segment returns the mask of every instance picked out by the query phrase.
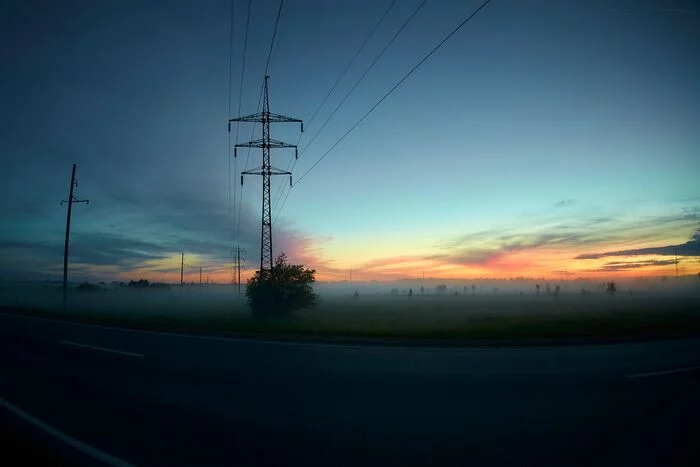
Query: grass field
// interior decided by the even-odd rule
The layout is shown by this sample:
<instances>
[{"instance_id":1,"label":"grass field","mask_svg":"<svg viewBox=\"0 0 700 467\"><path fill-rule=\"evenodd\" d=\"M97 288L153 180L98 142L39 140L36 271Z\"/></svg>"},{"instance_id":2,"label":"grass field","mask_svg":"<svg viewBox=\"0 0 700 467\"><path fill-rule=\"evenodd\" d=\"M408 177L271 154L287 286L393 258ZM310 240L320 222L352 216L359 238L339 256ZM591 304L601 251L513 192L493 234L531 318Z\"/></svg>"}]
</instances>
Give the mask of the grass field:
<instances>
[{"instance_id":1,"label":"grass field","mask_svg":"<svg viewBox=\"0 0 700 467\"><path fill-rule=\"evenodd\" d=\"M315 307L296 312L289 318L263 321L250 318L250 311L242 300L232 295L177 295L165 292L162 296L113 291L73 301L74 306L65 311L58 307L35 306L4 307L5 311L75 320L84 322L141 328L212 332L257 333L290 335L397 338L458 339L478 340L499 339L651 337L700 335L700 301L695 294L682 296L657 294L618 295L611 297L601 294L588 295L564 294L556 299L551 296L485 295L391 297L386 295L366 296L356 301L338 297L324 299Z\"/></svg>"}]
</instances>

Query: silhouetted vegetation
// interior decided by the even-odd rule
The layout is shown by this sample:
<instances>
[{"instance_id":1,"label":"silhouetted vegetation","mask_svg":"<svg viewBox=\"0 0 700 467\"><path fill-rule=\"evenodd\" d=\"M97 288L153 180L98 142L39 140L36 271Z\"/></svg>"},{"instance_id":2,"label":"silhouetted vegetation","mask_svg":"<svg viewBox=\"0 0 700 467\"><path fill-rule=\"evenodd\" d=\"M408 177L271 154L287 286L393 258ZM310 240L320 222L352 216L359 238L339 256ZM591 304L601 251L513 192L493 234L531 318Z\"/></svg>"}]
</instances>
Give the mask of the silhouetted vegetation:
<instances>
[{"instance_id":1,"label":"silhouetted vegetation","mask_svg":"<svg viewBox=\"0 0 700 467\"><path fill-rule=\"evenodd\" d=\"M289 314L293 310L304 308L316 304L317 296L313 291L312 285L315 281L315 270L306 268L302 265L294 265L287 263L287 256L283 253L278 256L273 267L269 270L257 271L253 277L248 280L246 291L248 302L256 316L281 316Z\"/></svg>"},{"instance_id":2,"label":"silhouetted vegetation","mask_svg":"<svg viewBox=\"0 0 700 467\"><path fill-rule=\"evenodd\" d=\"M134 289L138 290L151 289L170 289L170 284L157 282L156 283L152 283L145 279L140 279L137 281L132 280L127 283L121 282L115 283L121 288Z\"/></svg>"},{"instance_id":3,"label":"silhouetted vegetation","mask_svg":"<svg viewBox=\"0 0 700 467\"><path fill-rule=\"evenodd\" d=\"M80 284L76 287L76 290L80 292L94 292L102 290L102 288L97 285L89 283L87 281Z\"/></svg>"}]
</instances>

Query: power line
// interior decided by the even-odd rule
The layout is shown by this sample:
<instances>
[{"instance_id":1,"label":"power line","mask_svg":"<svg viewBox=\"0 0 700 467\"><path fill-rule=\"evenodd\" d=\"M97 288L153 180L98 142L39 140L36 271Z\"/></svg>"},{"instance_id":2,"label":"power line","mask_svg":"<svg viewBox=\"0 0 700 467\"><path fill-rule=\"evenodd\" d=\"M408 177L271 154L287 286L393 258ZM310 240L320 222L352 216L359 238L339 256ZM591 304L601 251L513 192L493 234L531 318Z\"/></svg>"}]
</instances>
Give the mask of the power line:
<instances>
[{"instance_id":1,"label":"power line","mask_svg":"<svg viewBox=\"0 0 700 467\"><path fill-rule=\"evenodd\" d=\"M276 35L278 27L284 0L280 0L280 4L278 9L267 59L264 76L268 76L267 75L271 58L272 51L274 47ZM244 193L241 186L240 190L238 216L237 223L237 231L236 238L240 239L240 222L243 193ZM256 112L259 113L262 101L264 86L264 82L261 88ZM244 171L247 171L251 148L249 146L246 157L246 162L244 167ZM251 130L251 135L250 139L252 140L255 132L256 124L258 123L254 123ZM248 17L250 13L250 0L249 3L249 8ZM246 36L247 38L247 31Z\"/></svg>"},{"instance_id":2,"label":"power line","mask_svg":"<svg viewBox=\"0 0 700 467\"><path fill-rule=\"evenodd\" d=\"M231 165L230 149L231 145L231 135L229 130L228 135L227 157L228 167L228 204L229 226L229 235L232 246L234 242L234 233L232 205L235 205L235 189L233 204L232 201ZM229 120L231 117L232 76L233 34L234 12L234 0L231 0L230 5L230 23L229 46L229 65L228 88L228 108L227 113Z\"/></svg>"},{"instance_id":3,"label":"power line","mask_svg":"<svg viewBox=\"0 0 700 467\"><path fill-rule=\"evenodd\" d=\"M364 40L335 82L324 98L314 112L308 121L306 126L309 127L320 110L343 78L376 31L383 22L386 17L398 1L399 0L393 0L392 2L384 12L378 21ZM298 144L304 134L300 134L297 144Z\"/></svg>"},{"instance_id":4,"label":"power line","mask_svg":"<svg viewBox=\"0 0 700 467\"><path fill-rule=\"evenodd\" d=\"M274 45L275 40L279 22L283 5L285 0L280 0L280 2L278 10L274 28L271 42L266 64L265 71L264 75L267 76L272 52Z\"/></svg>"},{"instance_id":5,"label":"power line","mask_svg":"<svg viewBox=\"0 0 700 467\"><path fill-rule=\"evenodd\" d=\"M470 20L492 0L485 0L475 11L464 20L438 44L411 69L376 103L337 141L327 150L319 160L315 163L298 179L294 185L296 185L314 168L368 116L412 74L440 48Z\"/></svg>"},{"instance_id":6,"label":"power line","mask_svg":"<svg viewBox=\"0 0 700 467\"><path fill-rule=\"evenodd\" d=\"M397 31L390 40L375 58L365 71L346 94L341 101L316 132L311 139L299 153L299 156L303 155L304 153L311 145L333 117L346 101L369 72L393 43L404 29L408 25L427 2L427 0L423 0ZM291 188L291 186L285 198L285 202ZM296 160L292 165L292 170L295 165ZM279 216L275 216L275 220Z\"/></svg>"},{"instance_id":7,"label":"power line","mask_svg":"<svg viewBox=\"0 0 700 467\"><path fill-rule=\"evenodd\" d=\"M239 89L238 104L238 116L242 115L241 114L241 107L243 86L244 74L246 62L246 56L248 40L248 35L250 20L250 15L252 0L249 0L247 14L245 32L244 44L242 60L241 77ZM236 136L235 140L238 144L239 134L239 125L236 125Z\"/></svg>"},{"instance_id":8,"label":"power line","mask_svg":"<svg viewBox=\"0 0 700 467\"><path fill-rule=\"evenodd\" d=\"M347 73L350 68L367 44L371 38L398 1L399 0L393 0L392 2L383 13L378 21L371 30L355 53L323 99L312 115L307 123L307 129L311 124L315 117L324 105L330 96ZM281 183L275 196L276 199L274 209L278 206L286 185L285 183ZM291 157L286 169L288 171L292 171L296 164L297 158L291 159ZM300 143L303 133L300 133L297 143L297 145Z\"/></svg>"},{"instance_id":9,"label":"power line","mask_svg":"<svg viewBox=\"0 0 700 467\"><path fill-rule=\"evenodd\" d=\"M384 96L367 111L357 122L344 133L342 137L338 140L305 172L297 180L293 186L298 185L306 176L312 170L336 147L370 114L390 95L412 74L453 36L492 0L485 0L474 12L465 19L440 42L432 49L391 88ZM276 220L284 206L284 201L275 218Z\"/></svg>"},{"instance_id":10,"label":"power line","mask_svg":"<svg viewBox=\"0 0 700 467\"><path fill-rule=\"evenodd\" d=\"M246 22L242 62L241 75L239 89L237 114L240 118L241 114L242 96L247 50L249 31L251 6L253 0L249 0L246 18ZM235 241L238 242L240 230L240 203L238 209L238 217L236 223L236 228ZM239 140L239 126L237 123L236 127L235 144L237 144ZM234 174L237 174L237 159L234 157ZM235 187L234 190L234 207L236 203L235 196ZM233 248L234 239L232 235L232 242L231 247ZM229 151L231 146L229 136ZM240 197L242 197L243 192L241 191ZM230 152L229 154L229 163L230 161ZM234 217L236 213L234 210ZM229 119L230 117L230 111L229 113Z\"/></svg>"},{"instance_id":11,"label":"power line","mask_svg":"<svg viewBox=\"0 0 700 467\"><path fill-rule=\"evenodd\" d=\"M344 97L331 114L324 122L311 139L299 153L300 157L312 143L353 92L386 51L393 43L404 29L408 25L427 2L427 0L423 0L398 30L360 77Z\"/></svg>"}]
</instances>

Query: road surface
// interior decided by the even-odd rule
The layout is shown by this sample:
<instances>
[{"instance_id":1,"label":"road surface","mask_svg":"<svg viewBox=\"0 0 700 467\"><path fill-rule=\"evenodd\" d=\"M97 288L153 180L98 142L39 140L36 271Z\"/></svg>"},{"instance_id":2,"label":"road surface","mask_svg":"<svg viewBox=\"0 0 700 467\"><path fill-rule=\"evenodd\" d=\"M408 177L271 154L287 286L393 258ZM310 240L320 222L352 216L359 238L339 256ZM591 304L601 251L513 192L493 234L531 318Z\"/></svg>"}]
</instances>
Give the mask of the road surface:
<instances>
[{"instance_id":1,"label":"road surface","mask_svg":"<svg viewBox=\"0 0 700 467\"><path fill-rule=\"evenodd\" d=\"M320 465L327 466L448 465L532 466L555 465L700 465L700 339L581 346L521 348L426 348L338 345L206 337L116 329L0 314L0 415L5 429L33 435L58 456L76 456L67 463L111 462L115 465ZM3 452L13 443L5 438Z\"/></svg>"}]
</instances>

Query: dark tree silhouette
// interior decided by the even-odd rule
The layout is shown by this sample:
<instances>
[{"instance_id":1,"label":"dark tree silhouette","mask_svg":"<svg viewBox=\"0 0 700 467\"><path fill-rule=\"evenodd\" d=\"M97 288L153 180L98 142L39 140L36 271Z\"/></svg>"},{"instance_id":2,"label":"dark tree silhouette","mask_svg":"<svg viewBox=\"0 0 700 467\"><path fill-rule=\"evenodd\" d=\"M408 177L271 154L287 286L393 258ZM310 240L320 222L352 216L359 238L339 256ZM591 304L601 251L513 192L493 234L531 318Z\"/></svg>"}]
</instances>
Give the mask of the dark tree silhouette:
<instances>
[{"instance_id":1,"label":"dark tree silhouette","mask_svg":"<svg viewBox=\"0 0 700 467\"><path fill-rule=\"evenodd\" d=\"M536 292L539 297L540 289L540 285L538 284L536 284Z\"/></svg>"},{"instance_id":2,"label":"dark tree silhouette","mask_svg":"<svg viewBox=\"0 0 700 467\"><path fill-rule=\"evenodd\" d=\"M294 310L310 306L316 304L317 296L313 291L312 285L315 281L315 270L306 268L302 265L293 265L288 263L286 255L282 252L277 258L273 267L269 270L257 271L253 277L248 280L246 291L246 296L251 307L254 315L262 316L266 315L271 316L287 315Z\"/></svg>"},{"instance_id":3,"label":"dark tree silhouette","mask_svg":"<svg viewBox=\"0 0 700 467\"><path fill-rule=\"evenodd\" d=\"M476 289L475 285L472 285L471 287L473 295L474 297L475 293L475 287Z\"/></svg>"},{"instance_id":4,"label":"dark tree silhouette","mask_svg":"<svg viewBox=\"0 0 700 467\"><path fill-rule=\"evenodd\" d=\"M611 282L607 284L606 292L611 295L614 295L616 291L616 287L614 282Z\"/></svg>"},{"instance_id":5,"label":"dark tree silhouette","mask_svg":"<svg viewBox=\"0 0 700 467\"><path fill-rule=\"evenodd\" d=\"M148 288L150 284L148 280L144 279L141 279L137 281L131 280L126 287L138 289L143 289Z\"/></svg>"},{"instance_id":6,"label":"dark tree silhouette","mask_svg":"<svg viewBox=\"0 0 700 467\"><path fill-rule=\"evenodd\" d=\"M90 283L86 281L82 283L76 287L76 290L80 292L93 292L103 290L98 286Z\"/></svg>"},{"instance_id":7,"label":"dark tree silhouette","mask_svg":"<svg viewBox=\"0 0 700 467\"><path fill-rule=\"evenodd\" d=\"M420 291L421 295L424 295L425 290L423 286L421 286Z\"/></svg>"},{"instance_id":8,"label":"dark tree silhouette","mask_svg":"<svg viewBox=\"0 0 700 467\"><path fill-rule=\"evenodd\" d=\"M439 293L445 293L447 292L447 288L446 285L442 284L436 287L436 292Z\"/></svg>"}]
</instances>

